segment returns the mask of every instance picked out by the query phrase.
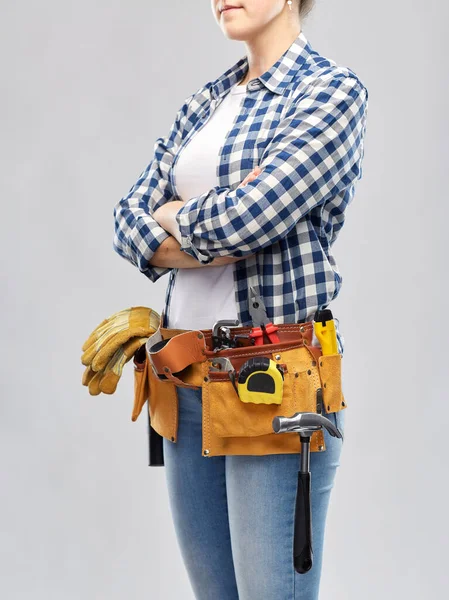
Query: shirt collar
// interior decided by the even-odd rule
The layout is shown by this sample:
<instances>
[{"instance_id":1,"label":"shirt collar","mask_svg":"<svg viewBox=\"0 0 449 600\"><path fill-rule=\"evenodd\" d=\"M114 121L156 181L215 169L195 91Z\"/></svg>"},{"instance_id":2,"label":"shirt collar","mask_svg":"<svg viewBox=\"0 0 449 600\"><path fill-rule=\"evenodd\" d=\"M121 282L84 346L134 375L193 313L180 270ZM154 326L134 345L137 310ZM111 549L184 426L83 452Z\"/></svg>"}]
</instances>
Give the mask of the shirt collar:
<instances>
[{"instance_id":1,"label":"shirt collar","mask_svg":"<svg viewBox=\"0 0 449 600\"><path fill-rule=\"evenodd\" d=\"M282 94L297 72L307 60L310 55L313 51L309 42L302 30L290 46L278 60L265 72L257 78L248 83L248 90L257 89L264 86L271 91L278 94ZM248 70L248 58L246 55L241 58L231 67L216 80L211 84L211 93L213 98L217 98L227 93L231 87L239 82Z\"/></svg>"}]
</instances>

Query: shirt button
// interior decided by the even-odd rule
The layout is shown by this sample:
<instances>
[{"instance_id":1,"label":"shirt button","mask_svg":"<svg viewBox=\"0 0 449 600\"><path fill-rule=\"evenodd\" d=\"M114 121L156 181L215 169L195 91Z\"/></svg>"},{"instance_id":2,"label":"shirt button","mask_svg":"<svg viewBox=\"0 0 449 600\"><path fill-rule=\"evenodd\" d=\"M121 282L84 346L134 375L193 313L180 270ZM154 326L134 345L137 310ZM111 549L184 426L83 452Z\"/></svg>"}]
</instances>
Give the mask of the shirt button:
<instances>
[{"instance_id":1,"label":"shirt button","mask_svg":"<svg viewBox=\"0 0 449 600\"><path fill-rule=\"evenodd\" d=\"M256 80L251 80L248 84L248 89L252 91L253 90L255 90L259 88L259 82L256 78Z\"/></svg>"}]
</instances>

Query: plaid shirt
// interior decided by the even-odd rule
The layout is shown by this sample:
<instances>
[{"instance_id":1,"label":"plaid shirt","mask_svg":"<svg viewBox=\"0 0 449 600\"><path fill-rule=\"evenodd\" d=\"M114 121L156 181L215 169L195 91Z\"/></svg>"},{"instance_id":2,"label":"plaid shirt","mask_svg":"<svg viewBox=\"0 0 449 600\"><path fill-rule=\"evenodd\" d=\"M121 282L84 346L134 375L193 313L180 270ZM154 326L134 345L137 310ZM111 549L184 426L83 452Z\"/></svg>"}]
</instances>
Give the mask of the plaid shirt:
<instances>
[{"instance_id":1,"label":"plaid shirt","mask_svg":"<svg viewBox=\"0 0 449 600\"><path fill-rule=\"evenodd\" d=\"M166 273L170 274L166 293L163 326L167 323L165 313L169 304L177 269L153 267L149 261L159 246L169 235L152 217L152 212L170 200L187 200L176 216L182 239L181 249L203 263L211 262L216 256L247 257L235 263L235 296L241 326L252 326L247 301L248 286L254 286L263 298L268 316L273 323L291 323L312 320L316 310L327 306L339 293L342 278L332 252L332 247L344 223L346 209L353 198L355 181L361 178L368 99L367 89L355 73L316 52L302 31L275 64L259 77L249 81L241 109L220 150L217 167L218 185L197 197L185 199L178 196L173 168L181 150L204 124L232 87L243 78L249 66L246 55L215 80L209 82L187 98L179 110L167 136L156 139L153 158L128 193L114 207L115 228L114 249L154 282ZM263 170L254 180L242 187L236 188L257 164ZM344 352L344 339L340 332L338 320L334 315L340 352Z\"/></svg>"}]
</instances>

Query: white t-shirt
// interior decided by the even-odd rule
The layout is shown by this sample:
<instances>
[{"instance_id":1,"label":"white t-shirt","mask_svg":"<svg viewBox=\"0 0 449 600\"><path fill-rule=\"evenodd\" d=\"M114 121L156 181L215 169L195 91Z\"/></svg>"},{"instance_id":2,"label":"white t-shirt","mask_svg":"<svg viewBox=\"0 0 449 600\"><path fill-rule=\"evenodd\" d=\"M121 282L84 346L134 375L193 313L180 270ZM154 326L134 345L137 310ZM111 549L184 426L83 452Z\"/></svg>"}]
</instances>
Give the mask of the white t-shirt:
<instances>
[{"instance_id":1,"label":"white t-shirt","mask_svg":"<svg viewBox=\"0 0 449 600\"><path fill-rule=\"evenodd\" d=\"M212 329L215 322L222 319L239 319L235 298L234 272L235 262L222 266L179 269L176 275L169 306L165 310L167 317L167 327L183 329ZM174 168L177 192L184 201L204 193L219 184L217 172L218 167L219 151L239 112L246 93L246 84L234 86L199 131L195 132L181 152Z\"/></svg>"}]
</instances>

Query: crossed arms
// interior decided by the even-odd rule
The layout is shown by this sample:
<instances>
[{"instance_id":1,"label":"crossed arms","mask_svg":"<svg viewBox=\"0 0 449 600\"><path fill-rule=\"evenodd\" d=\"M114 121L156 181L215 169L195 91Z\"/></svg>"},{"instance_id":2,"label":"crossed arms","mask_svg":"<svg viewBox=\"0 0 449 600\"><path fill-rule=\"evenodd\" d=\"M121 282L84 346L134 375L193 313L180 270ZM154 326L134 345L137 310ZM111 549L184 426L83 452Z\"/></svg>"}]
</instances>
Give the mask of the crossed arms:
<instances>
[{"instance_id":1,"label":"crossed arms","mask_svg":"<svg viewBox=\"0 0 449 600\"><path fill-rule=\"evenodd\" d=\"M170 186L168 175L176 148L180 141L183 123L187 117L189 98L180 110L167 138L158 138L155 147L155 157L128 194L114 208L116 231L113 248L154 281L170 269L151 265L151 261L160 245L170 234L155 218L164 223L180 244L180 250L203 264L208 264L218 257L231 257L239 259L254 253L286 236L308 212L351 185L361 176L368 98L367 90L356 77L337 75L326 80L318 80L290 106L278 127L259 165L261 173L234 189L217 186L206 192L185 202L176 200Z\"/></svg>"}]
</instances>

